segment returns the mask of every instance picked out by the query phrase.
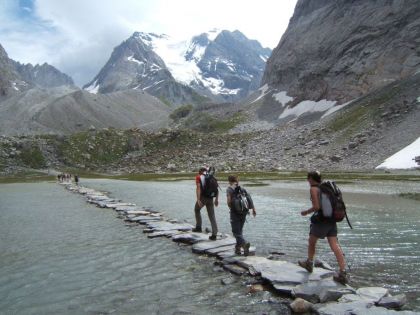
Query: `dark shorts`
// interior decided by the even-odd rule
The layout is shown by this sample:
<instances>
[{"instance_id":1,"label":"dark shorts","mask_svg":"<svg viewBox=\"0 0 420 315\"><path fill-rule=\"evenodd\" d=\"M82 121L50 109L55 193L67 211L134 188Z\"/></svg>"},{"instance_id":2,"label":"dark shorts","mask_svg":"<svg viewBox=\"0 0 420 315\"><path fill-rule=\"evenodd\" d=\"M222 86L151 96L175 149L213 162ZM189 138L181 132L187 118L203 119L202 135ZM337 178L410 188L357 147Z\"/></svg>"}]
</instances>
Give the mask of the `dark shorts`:
<instances>
[{"instance_id":1,"label":"dark shorts","mask_svg":"<svg viewBox=\"0 0 420 315\"><path fill-rule=\"evenodd\" d=\"M337 224L334 222L323 222L321 223L311 223L310 228L310 232L309 234L322 239L326 237L332 237L337 236Z\"/></svg>"}]
</instances>

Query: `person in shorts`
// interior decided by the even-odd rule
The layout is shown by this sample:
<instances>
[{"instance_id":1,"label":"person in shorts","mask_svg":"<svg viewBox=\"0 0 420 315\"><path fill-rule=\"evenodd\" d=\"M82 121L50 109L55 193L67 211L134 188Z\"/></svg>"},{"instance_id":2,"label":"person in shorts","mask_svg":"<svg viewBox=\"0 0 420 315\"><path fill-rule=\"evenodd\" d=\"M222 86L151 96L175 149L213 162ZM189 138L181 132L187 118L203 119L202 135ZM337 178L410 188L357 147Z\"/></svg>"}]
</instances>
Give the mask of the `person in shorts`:
<instances>
[{"instance_id":1,"label":"person in shorts","mask_svg":"<svg viewBox=\"0 0 420 315\"><path fill-rule=\"evenodd\" d=\"M310 195L312 203L312 207L306 210L301 211L301 215L305 216L312 213L308 245L308 259L298 261L298 264L309 272L313 272L313 261L315 254L316 246L318 239L324 239L326 236L331 249L335 255L339 266L339 272L333 277L335 281L344 284L348 282L347 274L345 268L345 259L337 238L337 226L336 222L328 220L322 217L321 213L317 213L323 209L321 209L320 194L320 190L319 186L322 181L320 172L316 171L312 171L307 173L307 180L310 187Z\"/></svg>"}]
</instances>

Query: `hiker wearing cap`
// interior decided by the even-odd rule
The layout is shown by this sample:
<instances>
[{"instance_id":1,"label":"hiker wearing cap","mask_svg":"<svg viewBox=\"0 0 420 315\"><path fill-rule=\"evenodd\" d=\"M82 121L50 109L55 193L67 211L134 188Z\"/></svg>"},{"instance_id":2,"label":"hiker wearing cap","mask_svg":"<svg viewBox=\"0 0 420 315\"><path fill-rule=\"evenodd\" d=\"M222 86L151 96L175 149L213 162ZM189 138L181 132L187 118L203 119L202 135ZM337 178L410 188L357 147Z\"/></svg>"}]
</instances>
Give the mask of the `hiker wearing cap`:
<instances>
[{"instance_id":1,"label":"hiker wearing cap","mask_svg":"<svg viewBox=\"0 0 420 315\"><path fill-rule=\"evenodd\" d=\"M218 207L218 186L216 178L214 176L214 168L210 168L209 170L205 167L201 167L198 172L197 176L195 177L196 189L196 201L194 209L196 221L196 227L191 230L194 232L202 232L202 225L201 210L205 205L207 210L212 229L212 233L209 239L212 240L216 240L218 231L215 214L214 206Z\"/></svg>"},{"instance_id":2,"label":"hiker wearing cap","mask_svg":"<svg viewBox=\"0 0 420 315\"><path fill-rule=\"evenodd\" d=\"M239 180L237 176L231 175L228 178L229 186L226 191L227 197L227 204L230 210L230 219L232 231L233 236L236 238L235 254L240 255L242 247L245 256L248 256L249 254L250 243L246 241L243 235L243 228L246 220L246 216L252 208L252 213L255 218L256 212L255 207L250 196L245 189L239 186Z\"/></svg>"},{"instance_id":3,"label":"hiker wearing cap","mask_svg":"<svg viewBox=\"0 0 420 315\"><path fill-rule=\"evenodd\" d=\"M327 220L322 217L321 200L320 201L321 192L319 187L322 181L320 172L316 171L312 171L307 173L307 180L310 186L310 198L312 202L312 207L306 210L301 211L301 215L305 216L312 213L308 245L308 259L298 261L298 264L309 272L313 272L313 261L315 254L317 239L324 239L326 236L330 247L336 257L339 267L339 272L334 276L334 280L340 283L344 284L348 282L347 274L345 268L345 259L337 238L337 225L335 221Z\"/></svg>"}]
</instances>

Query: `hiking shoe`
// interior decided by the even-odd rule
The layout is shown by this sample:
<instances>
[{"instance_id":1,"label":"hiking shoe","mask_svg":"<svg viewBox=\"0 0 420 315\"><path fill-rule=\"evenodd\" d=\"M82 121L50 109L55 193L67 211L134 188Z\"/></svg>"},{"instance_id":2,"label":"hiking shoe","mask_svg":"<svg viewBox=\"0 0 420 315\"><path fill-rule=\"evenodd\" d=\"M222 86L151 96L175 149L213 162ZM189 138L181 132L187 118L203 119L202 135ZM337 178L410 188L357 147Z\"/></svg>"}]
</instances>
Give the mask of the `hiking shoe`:
<instances>
[{"instance_id":1,"label":"hiking shoe","mask_svg":"<svg viewBox=\"0 0 420 315\"><path fill-rule=\"evenodd\" d=\"M243 245L244 252L244 256L248 256L249 255L250 243L248 242Z\"/></svg>"},{"instance_id":2,"label":"hiking shoe","mask_svg":"<svg viewBox=\"0 0 420 315\"><path fill-rule=\"evenodd\" d=\"M313 262L307 259L305 260L299 260L298 262L299 266L305 269L310 273L314 272L313 271Z\"/></svg>"},{"instance_id":3,"label":"hiking shoe","mask_svg":"<svg viewBox=\"0 0 420 315\"><path fill-rule=\"evenodd\" d=\"M333 276L333 280L339 283L344 285L348 283L348 276L346 272L347 271L340 271Z\"/></svg>"},{"instance_id":4,"label":"hiking shoe","mask_svg":"<svg viewBox=\"0 0 420 315\"><path fill-rule=\"evenodd\" d=\"M201 233L202 232L202 228L200 227L195 227L197 228L193 228L192 231L193 232L200 232Z\"/></svg>"},{"instance_id":5,"label":"hiking shoe","mask_svg":"<svg viewBox=\"0 0 420 315\"><path fill-rule=\"evenodd\" d=\"M215 235L211 235L210 237L209 235L209 240L215 241L217 238L217 236Z\"/></svg>"},{"instance_id":6,"label":"hiking shoe","mask_svg":"<svg viewBox=\"0 0 420 315\"><path fill-rule=\"evenodd\" d=\"M237 255L241 255L241 247L239 246L235 246L235 254Z\"/></svg>"}]
</instances>

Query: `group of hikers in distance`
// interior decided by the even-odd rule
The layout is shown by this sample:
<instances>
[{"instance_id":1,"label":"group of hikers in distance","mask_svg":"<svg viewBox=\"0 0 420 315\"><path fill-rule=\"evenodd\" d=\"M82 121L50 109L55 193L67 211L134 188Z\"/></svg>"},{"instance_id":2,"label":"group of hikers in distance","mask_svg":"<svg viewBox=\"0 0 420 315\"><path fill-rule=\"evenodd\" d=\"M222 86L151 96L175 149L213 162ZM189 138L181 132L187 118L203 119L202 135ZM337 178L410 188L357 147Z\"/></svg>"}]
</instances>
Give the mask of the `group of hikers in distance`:
<instances>
[{"instance_id":1,"label":"group of hikers in distance","mask_svg":"<svg viewBox=\"0 0 420 315\"><path fill-rule=\"evenodd\" d=\"M307 259L297 261L299 265L310 273L313 273L314 259L317 241L326 237L330 247L335 255L339 266L339 271L333 276L334 280L345 285L348 281L348 275L345 268L346 264L344 255L337 238L337 223L346 218L350 228L351 226L346 214L344 201L343 203L341 192L334 182L323 182L320 172L316 171L307 172L307 180L310 187L310 198L312 205L309 209L301 211L300 215L305 216L311 214ZM256 212L255 206L250 194L240 185L238 176L230 175L227 177L229 185L226 190L226 199L227 205L230 211L230 221L233 236L236 238L235 254L249 256L250 243L246 241L243 235L243 228L246 220L246 216L251 212L255 218ZM199 170L195 178L196 188L196 201L194 209L196 221L196 226L191 230L194 232L202 232L201 208L206 207L212 231L208 239L216 241L218 231L214 207L219 205L219 186L215 175L215 171L214 167L203 166Z\"/></svg>"},{"instance_id":2,"label":"group of hikers in distance","mask_svg":"<svg viewBox=\"0 0 420 315\"><path fill-rule=\"evenodd\" d=\"M66 182L70 183L72 180L73 177L74 179L74 181L77 186L79 182L79 176L77 175L72 176L72 174L64 173L62 173L57 175L57 180L60 182Z\"/></svg>"}]
</instances>

